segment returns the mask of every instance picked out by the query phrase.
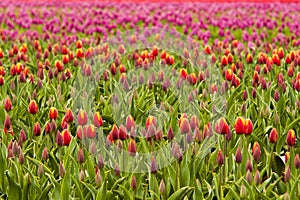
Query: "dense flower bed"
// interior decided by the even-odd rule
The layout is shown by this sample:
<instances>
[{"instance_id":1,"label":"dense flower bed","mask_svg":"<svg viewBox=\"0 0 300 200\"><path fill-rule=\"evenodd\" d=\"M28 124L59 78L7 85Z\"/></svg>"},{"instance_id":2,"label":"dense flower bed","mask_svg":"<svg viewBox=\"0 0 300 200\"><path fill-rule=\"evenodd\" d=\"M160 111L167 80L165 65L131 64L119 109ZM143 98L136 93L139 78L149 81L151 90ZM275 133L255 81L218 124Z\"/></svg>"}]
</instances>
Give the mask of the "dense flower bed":
<instances>
[{"instance_id":1,"label":"dense flower bed","mask_svg":"<svg viewBox=\"0 0 300 200\"><path fill-rule=\"evenodd\" d=\"M299 199L299 170L300 166L298 138L300 130L300 70L300 4L260 3L203 4L199 3L124 3L68 2L34 3L0 2L0 94L1 98L0 117L0 159L0 197L6 199L236 199Z\"/></svg>"}]
</instances>

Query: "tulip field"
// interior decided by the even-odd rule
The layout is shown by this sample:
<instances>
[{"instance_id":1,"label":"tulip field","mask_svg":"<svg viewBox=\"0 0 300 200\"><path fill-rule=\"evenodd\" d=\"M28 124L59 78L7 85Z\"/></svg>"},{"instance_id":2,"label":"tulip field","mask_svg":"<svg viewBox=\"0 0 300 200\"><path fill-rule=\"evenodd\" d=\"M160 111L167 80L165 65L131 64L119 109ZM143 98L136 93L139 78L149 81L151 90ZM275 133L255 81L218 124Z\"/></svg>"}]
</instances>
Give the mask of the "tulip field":
<instances>
[{"instance_id":1,"label":"tulip field","mask_svg":"<svg viewBox=\"0 0 300 200\"><path fill-rule=\"evenodd\" d=\"M106 2L20 1L0 1L0 199L93 199L102 200L124 199L128 200L143 199L183 200L222 199L300 199L300 146L297 140L300 135L300 3L171 3Z\"/></svg>"}]
</instances>

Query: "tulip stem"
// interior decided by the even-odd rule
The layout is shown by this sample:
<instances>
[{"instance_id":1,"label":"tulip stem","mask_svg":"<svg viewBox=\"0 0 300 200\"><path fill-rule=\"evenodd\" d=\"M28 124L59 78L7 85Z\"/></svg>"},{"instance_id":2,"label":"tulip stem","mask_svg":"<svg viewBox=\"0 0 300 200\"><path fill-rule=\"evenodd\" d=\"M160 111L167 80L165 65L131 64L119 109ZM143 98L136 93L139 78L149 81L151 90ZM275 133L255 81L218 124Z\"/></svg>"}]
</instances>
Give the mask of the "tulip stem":
<instances>
[{"instance_id":1,"label":"tulip stem","mask_svg":"<svg viewBox=\"0 0 300 200\"><path fill-rule=\"evenodd\" d=\"M226 140L224 136L224 160L223 175L224 179L223 180L224 184L226 181L225 182L226 176Z\"/></svg>"},{"instance_id":2,"label":"tulip stem","mask_svg":"<svg viewBox=\"0 0 300 200\"><path fill-rule=\"evenodd\" d=\"M176 177L175 190L176 192L178 189L178 183L179 177L178 176L179 164L177 160L176 165Z\"/></svg>"},{"instance_id":3,"label":"tulip stem","mask_svg":"<svg viewBox=\"0 0 300 200\"><path fill-rule=\"evenodd\" d=\"M272 142L271 147L271 152L270 161L269 174L269 178L271 176L272 172L272 164L273 152L274 146Z\"/></svg>"}]
</instances>

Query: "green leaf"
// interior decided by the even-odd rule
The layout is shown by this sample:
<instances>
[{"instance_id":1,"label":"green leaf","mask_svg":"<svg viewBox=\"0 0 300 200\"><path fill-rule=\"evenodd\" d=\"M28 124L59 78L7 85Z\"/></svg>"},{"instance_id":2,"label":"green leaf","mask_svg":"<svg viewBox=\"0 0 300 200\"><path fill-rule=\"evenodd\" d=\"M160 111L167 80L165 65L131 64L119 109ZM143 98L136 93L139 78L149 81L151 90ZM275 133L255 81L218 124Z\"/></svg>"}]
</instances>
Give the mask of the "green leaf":
<instances>
[{"instance_id":1,"label":"green leaf","mask_svg":"<svg viewBox=\"0 0 300 200\"><path fill-rule=\"evenodd\" d=\"M187 186L182 188L181 188L172 194L168 199L169 200L174 200L183 199L185 195L186 195L194 188L192 187Z\"/></svg>"},{"instance_id":2,"label":"green leaf","mask_svg":"<svg viewBox=\"0 0 300 200\"><path fill-rule=\"evenodd\" d=\"M22 199L22 192L20 184L17 183L14 177L14 176L10 171L6 170L5 172L8 182L8 187L7 194L9 199Z\"/></svg>"},{"instance_id":3,"label":"green leaf","mask_svg":"<svg viewBox=\"0 0 300 200\"><path fill-rule=\"evenodd\" d=\"M68 167L68 170L67 170L65 175L62 181L61 190L61 196L63 200L67 200L70 199L71 185L70 169Z\"/></svg>"},{"instance_id":4,"label":"green leaf","mask_svg":"<svg viewBox=\"0 0 300 200\"><path fill-rule=\"evenodd\" d=\"M197 179L195 182L195 187L193 195L193 200L203 200L204 198L202 191L200 188L201 188L199 180Z\"/></svg>"}]
</instances>

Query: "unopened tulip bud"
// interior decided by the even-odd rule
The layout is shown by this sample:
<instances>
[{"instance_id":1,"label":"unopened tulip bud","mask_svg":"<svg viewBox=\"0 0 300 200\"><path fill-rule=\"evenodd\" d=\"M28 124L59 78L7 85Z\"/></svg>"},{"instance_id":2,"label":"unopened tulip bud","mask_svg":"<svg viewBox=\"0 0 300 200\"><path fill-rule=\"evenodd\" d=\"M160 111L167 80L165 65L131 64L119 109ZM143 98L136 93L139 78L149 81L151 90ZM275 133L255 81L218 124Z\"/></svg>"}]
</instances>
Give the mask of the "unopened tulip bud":
<instances>
[{"instance_id":1,"label":"unopened tulip bud","mask_svg":"<svg viewBox=\"0 0 300 200\"><path fill-rule=\"evenodd\" d=\"M99 153L97 165L99 169L103 169L104 167L104 161L101 155Z\"/></svg>"},{"instance_id":2,"label":"unopened tulip bud","mask_svg":"<svg viewBox=\"0 0 300 200\"><path fill-rule=\"evenodd\" d=\"M44 171L43 166L41 163L38 167L37 174L40 178L41 177L44 175Z\"/></svg>"},{"instance_id":3,"label":"unopened tulip bud","mask_svg":"<svg viewBox=\"0 0 300 200\"><path fill-rule=\"evenodd\" d=\"M114 175L116 176L120 176L120 168L118 164L116 164L114 171Z\"/></svg>"},{"instance_id":4,"label":"unopened tulip bud","mask_svg":"<svg viewBox=\"0 0 300 200\"><path fill-rule=\"evenodd\" d=\"M273 128L270 133L269 137L269 141L272 143L276 143L278 140L278 133L276 128Z\"/></svg>"},{"instance_id":5,"label":"unopened tulip bud","mask_svg":"<svg viewBox=\"0 0 300 200\"><path fill-rule=\"evenodd\" d=\"M64 176L66 172L63 164L61 163L63 162L60 162L59 169L59 174L61 177L65 177Z\"/></svg>"},{"instance_id":6,"label":"unopened tulip bud","mask_svg":"<svg viewBox=\"0 0 300 200\"><path fill-rule=\"evenodd\" d=\"M166 191L164 180L162 179L159 186L159 192L162 194L164 194Z\"/></svg>"},{"instance_id":7,"label":"unopened tulip bud","mask_svg":"<svg viewBox=\"0 0 300 200\"><path fill-rule=\"evenodd\" d=\"M255 161L257 162L260 158L261 153L260 146L258 142L254 142L252 149L252 154Z\"/></svg>"},{"instance_id":8,"label":"unopened tulip bud","mask_svg":"<svg viewBox=\"0 0 300 200\"><path fill-rule=\"evenodd\" d=\"M290 146L295 146L296 142L296 135L294 131L295 130L290 129L288 132L286 140L286 143Z\"/></svg>"},{"instance_id":9,"label":"unopened tulip bud","mask_svg":"<svg viewBox=\"0 0 300 200\"><path fill-rule=\"evenodd\" d=\"M12 105L11 101L9 97L7 97L4 102L4 109L8 112L12 109Z\"/></svg>"},{"instance_id":10,"label":"unopened tulip bud","mask_svg":"<svg viewBox=\"0 0 300 200\"><path fill-rule=\"evenodd\" d=\"M21 165L24 164L25 160L24 154L22 150L20 150L19 157L19 161Z\"/></svg>"},{"instance_id":11,"label":"unopened tulip bud","mask_svg":"<svg viewBox=\"0 0 300 200\"><path fill-rule=\"evenodd\" d=\"M6 117L4 123L4 128L7 130L9 130L11 126L11 120L9 115L6 115Z\"/></svg>"},{"instance_id":12,"label":"unopened tulip bud","mask_svg":"<svg viewBox=\"0 0 300 200\"><path fill-rule=\"evenodd\" d=\"M84 163L84 156L83 149L79 149L77 158L78 158L79 165L80 164Z\"/></svg>"},{"instance_id":13,"label":"unopened tulip bud","mask_svg":"<svg viewBox=\"0 0 300 200\"><path fill-rule=\"evenodd\" d=\"M158 170L158 168L156 160L154 156L153 155L151 162L150 169L151 173L156 174Z\"/></svg>"},{"instance_id":14,"label":"unopened tulip bud","mask_svg":"<svg viewBox=\"0 0 300 200\"><path fill-rule=\"evenodd\" d=\"M242 154L240 146L238 146L238 147L235 154L235 159L236 163L240 164L242 161Z\"/></svg>"},{"instance_id":15,"label":"unopened tulip bud","mask_svg":"<svg viewBox=\"0 0 300 200\"><path fill-rule=\"evenodd\" d=\"M31 114L36 114L38 111L38 106L35 100L31 100L28 107L28 112Z\"/></svg>"},{"instance_id":16,"label":"unopened tulip bud","mask_svg":"<svg viewBox=\"0 0 300 200\"><path fill-rule=\"evenodd\" d=\"M63 146L63 138L60 132L61 131L57 131L56 138L56 144L59 146Z\"/></svg>"},{"instance_id":17,"label":"unopened tulip bud","mask_svg":"<svg viewBox=\"0 0 300 200\"><path fill-rule=\"evenodd\" d=\"M85 179L85 173L83 169L81 169L79 175L79 179L82 183Z\"/></svg>"},{"instance_id":18,"label":"unopened tulip bud","mask_svg":"<svg viewBox=\"0 0 300 200\"><path fill-rule=\"evenodd\" d=\"M294 165L296 169L299 169L300 167L300 161L299 154L296 154L295 158L294 159Z\"/></svg>"},{"instance_id":19,"label":"unopened tulip bud","mask_svg":"<svg viewBox=\"0 0 300 200\"><path fill-rule=\"evenodd\" d=\"M247 190L244 184L241 186L240 193L240 198L242 199L247 197Z\"/></svg>"},{"instance_id":20,"label":"unopened tulip bud","mask_svg":"<svg viewBox=\"0 0 300 200\"><path fill-rule=\"evenodd\" d=\"M254 183L257 185L259 185L261 181L260 174L258 170L257 170L254 177Z\"/></svg>"},{"instance_id":21,"label":"unopened tulip bud","mask_svg":"<svg viewBox=\"0 0 300 200\"><path fill-rule=\"evenodd\" d=\"M39 121L38 123L37 121L34 125L34 129L33 130L34 136L38 136L41 135L41 129Z\"/></svg>"},{"instance_id":22,"label":"unopened tulip bud","mask_svg":"<svg viewBox=\"0 0 300 200\"><path fill-rule=\"evenodd\" d=\"M248 159L246 163L246 171L248 171L252 172L252 164L250 159L248 157Z\"/></svg>"},{"instance_id":23,"label":"unopened tulip bud","mask_svg":"<svg viewBox=\"0 0 300 200\"><path fill-rule=\"evenodd\" d=\"M132 190L134 191L136 189L137 185L136 179L134 175L133 174L130 185Z\"/></svg>"},{"instance_id":24,"label":"unopened tulip bud","mask_svg":"<svg viewBox=\"0 0 300 200\"><path fill-rule=\"evenodd\" d=\"M221 166L224 164L224 157L222 151L223 150L219 150L217 154L217 163L220 167Z\"/></svg>"},{"instance_id":25,"label":"unopened tulip bud","mask_svg":"<svg viewBox=\"0 0 300 200\"><path fill-rule=\"evenodd\" d=\"M247 169L246 176L246 180L250 185L252 182L252 173L248 170Z\"/></svg>"},{"instance_id":26,"label":"unopened tulip bud","mask_svg":"<svg viewBox=\"0 0 300 200\"><path fill-rule=\"evenodd\" d=\"M42 158L43 160L47 160L49 156L48 153L47 147L45 147L42 152Z\"/></svg>"},{"instance_id":27,"label":"unopened tulip bud","mask_svg":"<svg viewBox=\"0 0 300 200\"><path fill-rule=\"evenodd\" d=\"M288 182L291 178L291 170L289 164L286 169L284 174L284 178L285 182Z\"/></svg>"},{"instance_id":28,"label":"unopened tulip bud","mask_svg":"<svg viewBox=\"0 0 300 200\"><path fill-rule=\"evenodd\" d=\"M96 173L95 182L97 186L100 186L102 182L102 177L100 172L99 171Z\"/></svg>"}]
</instances>

